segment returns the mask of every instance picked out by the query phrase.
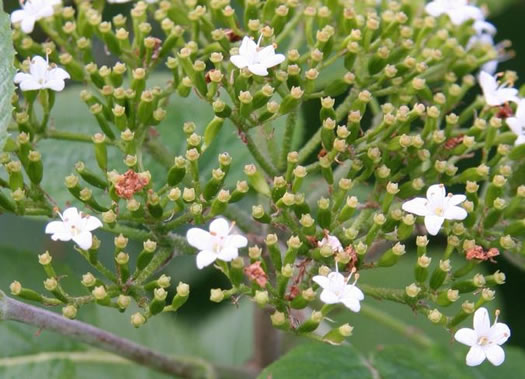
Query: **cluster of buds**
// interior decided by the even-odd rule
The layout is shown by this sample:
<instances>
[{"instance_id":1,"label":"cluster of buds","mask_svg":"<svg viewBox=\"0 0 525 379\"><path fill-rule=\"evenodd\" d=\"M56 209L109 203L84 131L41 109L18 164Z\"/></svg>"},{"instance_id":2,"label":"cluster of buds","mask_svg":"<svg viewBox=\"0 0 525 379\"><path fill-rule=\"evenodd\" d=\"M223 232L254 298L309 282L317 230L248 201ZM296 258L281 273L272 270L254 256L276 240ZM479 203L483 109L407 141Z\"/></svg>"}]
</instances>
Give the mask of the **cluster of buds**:
<instances>
[{"instance_id":1,"label":"cluster of buds","mask_svg":"<svg viewBox=\"0 0 525 379\"><path fill-rule=\"evenodd\" d=\"M79 252L102 275L84 274L82 282L91 294L87 297L72 297L63 290L46 254L40 261L49 277L43 285L54 297L45 297L14 282L11 289L16 295L48 305L64 305L64 316L73 318L78 307L87 301L124 310L133 298L142 310L130 319L136 327L160 312L177 310L187 298L190 287L180 282L172 301L167 301L170 279L164 275L147 283L154 271L173 257L172 250L192 254L197 247L197 268L214 264L231 280L231 289L212 289L210 299L216 303L244 295L272 311L273 326L305 335L313 334L338 302L357 313L365 295L400 302L450 330L495 296L494 287L505 282L505 275L498 271L488 276L476 271L480 262L496 260L500 252L525 255L525 185L519 173L525 159L525 106L512 88L517 78L512 71L495 76L482 70L478 78L484 95L472 99L467 95L476 85L476 72L506 55L490 44L477 23L487 24L482 11L471 5L454 6L444 1L432 1L423 11L421 1L322 1L304 4L298 1L245 1L243 12L237 12L227 0L162 2L135 2L128 18L120 14L105 22L102 17L104 2L80 2L76 8L56 4L50 17L37 20L52 42L40 43L32 40L27 29L14 27L13 37L20 71L41 65L47 75L33 84L32 70L16 78L22 92L12 100L18 133L9 139L0 158L9 178L1 180L0 209L12 213L52 215L54 206L40 186L44 171L37 141L51 137L93 142L96 170L79 161L64 182L71 194L89 210L100 215L105 229L116 234L114 272L97 260L100 245L95 237L86 248L74 238ZM48 127L55 96L68 78L90 84L80 95L94 117L93 137L64 135ZM171 97L190 97L214 114L206 126L188 122L177 126L186 136L185 152L174 158L162 143L162 129ZM254 163L244 162L244 180L228 183L232 158L228 152L219 155L218 163L208 176L201 169L206 150L233 127ZM414 275L404 288L379 289L356 283L363 270L392 266L408 258L414 260ZM301 106L319 103L318 124L311 137L298 145ZM107 51L119 60L111 67L96 64L91 43L95 36L103 42ZM136 257L134 274L130 270L130 257L125 251L128 237L144 241L144 250ZM337 345L353 332L346 323L333 328L321 338ZM435 244L427 235L446 234L448 243L441 256L432 258L426 247ZM152 177L141 156L148 153L166 167L165 176ZM171 80L163 87L151 85L150 78L161 63L169 69ZM184 238L172 232L186 224L202 225L213 220L208 231L192 227ZM108 160L108 147L121 152L127 172ZM447 307L465 297L460 311L453 314ZM160 38L152 36L153 22L158 24L163 34ZM294 310L305 310L310 316L298 319ZM281 124L271 139L264 133ZM236 233L224 217L235 222L240 231ZM248 258L238 253L248 245ZM447 194L445 186L463 194ZM38 100L44 112L34 112Z\"/></svg>"}]
</instances>

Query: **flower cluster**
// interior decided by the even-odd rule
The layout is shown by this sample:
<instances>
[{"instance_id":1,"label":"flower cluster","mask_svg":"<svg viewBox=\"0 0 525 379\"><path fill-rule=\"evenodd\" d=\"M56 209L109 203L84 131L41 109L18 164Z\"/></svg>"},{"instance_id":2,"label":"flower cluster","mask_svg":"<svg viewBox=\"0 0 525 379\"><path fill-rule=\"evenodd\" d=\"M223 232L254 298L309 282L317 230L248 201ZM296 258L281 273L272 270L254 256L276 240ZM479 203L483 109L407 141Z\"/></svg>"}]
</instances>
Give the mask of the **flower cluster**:
<instances>
[{"instance_id":1,"label":"flower cluster","mask_svg":"<svg viewBox=\"0 0 525 379\"><path fill-rule=\"evenodd\" d=\"M189 297L189 285L181 282L173 289L170 276L156 273L181 254L194 254L198 271L212 265L226 276L232 286L211 289L210 300L217 302L249 298L269 311L275 328L337 344L343 343L353 330L348 324L328 325L329 315L339 304L359 313L362 303L381 299L400 303L450 331L474 313L474 330L459 329L455 340L472 347L466 359L469 365L479 364L485 357L496 366L504 361L501 346L511 334L501 322L490 327L484 304L494 300L496 287L506 282L503 272L480 273L478 262L497 260L501 252L524 254L525 183L519 173L525 159L525 102L514 87L517 77L513 72L494 74L498 61L505 58L504 46L493 45L496 31L480 8L467 1L435 0L422 7L421 2L331 1L305 2L245 1L242 12L222 0L204 2L136 1L128 14L103 20L104 2L80 2L76 8L49 2L27 0L12 16L18 72L14 79L20 90L13 101L13 118L19 131L10 137L0 158L7 179L0 178L0 210L21 215L34 214L54 217L56 206L43 178L51 169L39 150L41 141L50 138L91 143L93 160L74 163L63 183L75 204L45 227L53 240L74 241L80 254L93 269L81 277L89 296L68 295L52 267L51 253L39 257L47 276L44 287L52 297L13 283L13 294L45 305L62 306L66 317L75 317L77 307L90 302L124 311L133 300L141 309L130 318L137 328L159 313L177 311ZM93 117L90 134L77 134L51 122L53 107L67 80L89 84L79 95ZM407 274L405 288L375 288L366 271L395 266L400 260L413 260L413 274ZM188 120L166 121L172 104L183 97L202 107L202 123ZM92 233L97 227L114 234L114 267L106 266L98 256L107 251ZM96 37L115 61L112 67L97 63L91 40ZM38 43L29 36L36 21L53 41ZM244 153L233 153L220 137L237 135ZM301 107L312 109L314 130L306 132ZM127 247L129 238L142 242L143 249L134 256ZM170 79L154 80L160 65L167 67ZM183 138L174 142L164 135L175 128ZM441 233L447 242L440 252L439 239L428 239ZM466 96L477 89L476 76L484 96ZM462 307L452 307L461 297Z\"/></svg>"}]
</instances>

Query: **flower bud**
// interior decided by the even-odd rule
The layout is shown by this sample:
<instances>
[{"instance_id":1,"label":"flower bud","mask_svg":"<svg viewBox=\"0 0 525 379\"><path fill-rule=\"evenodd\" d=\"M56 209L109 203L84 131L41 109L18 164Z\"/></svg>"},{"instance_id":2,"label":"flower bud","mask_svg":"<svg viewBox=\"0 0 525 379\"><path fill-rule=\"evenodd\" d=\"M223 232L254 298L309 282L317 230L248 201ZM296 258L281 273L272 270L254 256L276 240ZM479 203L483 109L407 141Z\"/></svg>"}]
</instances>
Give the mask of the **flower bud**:
<instances>
[{"instance_id":1,"label":"flower bud","mask_svg":"<svg viewBox=\"0 0 525 379\"><path fill-rule=\"evenodd\" d=\"M224 294L222 290L218 288L216 289L211 289L210 294L210 300L213 302L219 303L223 301L224 299Z\"/></svg>"},{"instance_id":2,"label":"flower bud","mask_svg":"<svg viewBox=\"0 0 525 379\"><path fill-rule=\"evenodd\" d=\"M412 284L406 287L405 290L406 294L411 298L413 298L417 297L421 290L420 286L419 288L415 283L412 283Z\"/></svg>"},{"instance_id":3,"label":"flower bud","mask_svg":"<svg viewBox=\"0 0 525 379\"><path fill-rule=\"evenodd\" d=\"M137 328L143 325L146 321L146 319L141 313L137 312L138 313L134 313L131 317L131 324L136 328Z\"/></svg>"},{"instance_id":4,"label":"flower bud","mask_svg":"<svg viewBox=\"0 0 525 379\"><path fill-rule=\"evenodd\" d=\"M69 319L73 319L76 317L77 313L77 308L73 305L68 305L62 308L62 312L63 316Z\"/></svg>"}]
</instances>

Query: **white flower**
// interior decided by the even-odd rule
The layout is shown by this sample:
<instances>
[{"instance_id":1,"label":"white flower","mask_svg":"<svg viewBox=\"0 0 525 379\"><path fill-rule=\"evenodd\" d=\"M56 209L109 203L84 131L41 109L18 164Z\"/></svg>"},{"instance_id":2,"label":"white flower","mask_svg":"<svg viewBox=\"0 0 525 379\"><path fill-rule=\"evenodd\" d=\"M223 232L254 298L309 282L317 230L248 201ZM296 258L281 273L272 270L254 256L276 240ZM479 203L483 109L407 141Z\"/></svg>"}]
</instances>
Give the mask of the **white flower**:
<instances>
[{"instance_id":1,"label":"white flower","mask_svg":"<svg viewBox=\"0 0 525 379\"><path fill-rule=\"evenodd\" d=\"M322 240L318 242L318 247L322 247L326 245L330 246L333 252L336 253L341 252L344 250L342 245L338 238L334 236L330 235L326 235Z\"/></svg>"},{"instance_id":2,"label":"white flower","mask_svg":"<svg viewBox=\"0 0 525 379\"><path fill-rule=\"evenodd\" d=\"M515 141L515 145L525 144L525 99L521 99L519 103L518 102L518 107L515 116L507 118L506 121L511 130L519 137Z\"/></svg>"},{"instance_id":3,"label":"white flower","mask_svg":"<svg viewBox=\"0 0 525 379\"><path fill-rule=\"evenodd\" d=\"M39 20L54 15L54 5L61 4L61 0L26 0L25 2L21 2L22 9L14 11L11 15L11 23L14 24L19 23L23 32L27 34L32 32L34 28L34 24Z\"/></svg>"},{"instance_id":4,"label":"white flower","mask_svg":"<svg viewBox=\"0 0 525 379\"><path fill-rule=\"evenodd\" d=\"M499 106L507 102L511 101L517 103L519 102L518 96L518 90L514 88L507 88L505 84L498 86L496 78L486 72L481 71L479 77L479 81L481 88L482 88L486 103L490 106Z\"/></svg>"},{"instance_id":5,"label":"white flower","mask_svg":"<svg viewBox=\"0 0 525 379\"><path fill-rule=\"evenodd\" d=\"M497 315L494 324L490 327L490 319L487 309L482 307L475 312L473 320L473 325L474 329L466 328L459 329L454 336L457 341L471 347L466 357L466 364L469 366L476 366L480 364L487 358L493 365L498 366L504 362L505 356L504 350L499 346L507 341L510 336L510 330L506 324L497 322Z\"/></svg>"},{"instance_id":6,"label":"white flower","mask_svg":"<svg viewBox=\"0 0 525 379\"><path fill-rule=\"evenodd\" d=\"M424 223L430 235L437 235L445 219L450 220L463 220L468 216L467 211L458 205L466 200L466 195L453 195L449 193L447 197L445 186L441 184L429 186L426 194L427 198L415 198L402 204L402 209L407 212L415 214L419 216L424 216Z\"/></svg>"},{"instance_id":7,"label":"white flower","mask_svg":"<svg viewBox=\"0 0 525 379\"><path fill-rule=\"evenodd\" d=\"M58 213L62 221L53 221L47 224L45 231L46 234L52 234L51 238L55 241L68 241L73 240L81 249L86 250L90 249L92 245L92 231L102 226L102 222L97 218L78 211L74 206L65 210L62 214Z\"/></svg>"},{"instance_id":8,"label":"white flower","mask_svg":"<svg viewBox=\"0 0 525 379\"><path fill-rule=\"evenodd\" d=\"M64 80L70 78L70 76L64 69L56 67L50 67L48 61L39 56L35 56L31 61L29 71L29 73L20 72L15 75L14 82L19 85L22 91L28 91L44 89L50 89L56 91L62 91L65 86Z\"/></svg>"},{"instance_id":9,"label":"white flower","mask_svg":"<svg viewBox=\"0 0 525 379\"><path fill-rule=\"evenodd\" d=\"M257 44L250 38L245 36L242 41L239 51L239 55L235 55L231 57L231 62L237 67L241 69L247 67L250 72L256 75L263 76L269 75L267 69L275 66L281 63L285 60L285 56L281 54L275 54L274 46L270 45L260 49L259 45L261 38Z\"/></svg>"},{"instance_id":10,"label":"white flower","mask_svg":"<svg viewBox=\"0 0 525 379\"><path fill-rule=\"evenodd\" d=\"M475 35L471 37L467 45L467 49L471 49L474 45L487 45L498 51L501 49L501 45L495 45L493 36L494 37L497 32L496 27L492 24L484 20L478 20L474 23L473 27L476 33ZM482 66L481 71L484 71L493 76L496 72L500 60L496 59L490 61L486 63Z\"/></svg>"},{"instance_id":11,"label":"white flower","mask_svg":"<svg viewBox=\"0 0 525 379\"><path fill-rule=\"evenodd\" d=\"M448 15L453 24L460 25L467 21L472 19L477 20L485 18L480 8L468 4L468 0L434 0L427 4L425 8L427 13L434 17L438 17L444 14Z\"/></svg>"},{"instance_id":12,"label":"white flower","mask_svg":"<svg viewBox=\"0 0 525 379\"><path fill-rule=\"evenodd\" d=\"M244 236L236 234L230 234L232 228L226 220L222 218L217 218L209 225L209 232L199 228L192 228L187 232L186 237L189 244L199 250L196 260L197 266L200 269L213 263L217 259L228 262L238 257L238 249L247 246L248 241Z\"/></svg>"},{"instance_id":13,"label":"white flower","mask_svg":"<svg viewBox=\"0 0 525 379\"><path fill-rule=\"evenodd\" d=\"M327 304L332 304L341 303L354 312L360 312L360 303L364 298L363 292L355 285L356 279L353 284L348 284L354 269L346 280L343 275L338 272L332 272L327 276L318 275L313 277L312 280L318 284L323 290L320 296L321 301Z\"/></svg>"}]
</instances>

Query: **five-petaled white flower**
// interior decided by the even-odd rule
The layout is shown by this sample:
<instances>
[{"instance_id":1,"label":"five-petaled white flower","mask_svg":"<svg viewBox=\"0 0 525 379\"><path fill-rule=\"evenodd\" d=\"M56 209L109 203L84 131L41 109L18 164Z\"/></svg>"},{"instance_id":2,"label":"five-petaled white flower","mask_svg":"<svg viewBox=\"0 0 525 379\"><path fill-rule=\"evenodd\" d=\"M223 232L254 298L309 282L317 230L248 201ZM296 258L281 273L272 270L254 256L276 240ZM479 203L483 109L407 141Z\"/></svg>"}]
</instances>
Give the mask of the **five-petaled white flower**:
<instances>
[{"instance_id":1,"label":"five-petaled white flower","mask_svg":"<svg viewBox=\"0 0 525 379\"><path fill-rule=\"evenodd\" d=\"M485 18L480 8L472 5L469 5L467 0L434 0L427 4L425 8L427 13L434 17L438 17L444 14L448 15L452 23L456 25L460 25L469 20L477 20Z\"/></svg>"},{"instance_id":2,"label":"five-petaled white flower","mask_svg":"<svg viewBox=\"0 0 525 379\"><path fill-rule=\"evenodd\" d=\"M62 214L58 213L62 221L53 221L47 224L45 231L46 234L52 234L51 238L55 241L68 241L73 240L81 249L86 250L90 249L92 245L92 231L102 226L102 222L97 218L78 211L74 206L66 209Z\"/></svg>"},{"instance_id":3,"label":"five-petaled white flower","mask_svg":"<svg viewBox=\"0 0 525 379\"><path fill-rule=\"evenodd\" d=\"M197 266L200 269L213 263L217 259L228 262L238 257L238 249L247 246L248 241L244 236L237 234L230 234L233 227L229 225L228 221L222 218L219 218L210 223L209 232L199 228L192 228L187 232L186 237L189 244L199 250L196 260Z\"/></svg>"},{"instance_id":4,"label":"five-petaled white flower","mask_svg":"<svg viewBox=\"0 0 525 379\"><path fill-rule=\"evenodd\" d=\"M29 73L20 72L15 75L14 82L19 85L22 91L28 91L44 89L50 89L56 91L62 91L65 86L65 79L69 79L70 75L63 69L58 67L50 67L48 61L39 56L35 56L31 61L29 71Z\"/></svg>"},{"instance_id":5,"label":"five-petaled white flower","mask_svg":"<svg viewBox=\"0 0 525 379\"><path fill-rule=\"evenodd\" d=\"M479 77L479 82L483 92L486 103L490 106L499 106L511 101L517 103L519 102L518 96L518 90L514 88L508 88L506 84L498 85L496 78L491 75L487 72L481 71Z\"/></svg>"},{"instance_id":6,"label":"five-petaled white flower","mask_svg":"<svg viewBox=\"0 0 525 379\"><path fill-rule=\"evenodd\" d=\"M511 130L518 136L515 141L515 145L525 144L525 99L521 99L519 103L518 102L518 107L515 116L507 118L506 121Z\"/></svg>"},{"instance_id":7,"label":"five-petaled white flower","mask_svg":"<svg viewBox=\"0 0 525 379\"><path fill-rule=\"evenodd\" d=\"M61 4L61 0L26 0L25 2L21 2L22 9L16 10L11 15L11 23L14 24L20 23L20 27L24 33L28 34L32 32L34 28L34 24L39 20L54 15L54 6Z\"/></svg>"},{"instance_id":8,"label":"five-petaled white flower","mask_svg":"<svg viewBox=\"0 0 525 379\"><path fill-rule=\"evenodd\" d=\"M271 45L261 48L259 46L261 38L260 37L257 44L249 37L245 36L243 39L239 49L239 55L235 55L231 56L231 62L237 67L241 69L247 67L249 71L255 75L264 76L268 75L267 69L275 66L281 63L285 60L285 56L281 54L275 54L275 48Z\"/></svg>"},{"instance_id":9,"label":"five-petaled white flower","mask_svg":"<svg viewBox=\"0 0 525 379\"><path fill-rule=\"evenodd\" d=\"M488 312L486 308L481 307L474 313L473 324L474 329L466 328L459 329L454 336L457 341L471 347L466 357L466 364L469 366L476 366L482 363L486 357L494 366L499 366L504 362L505 356L504 351L500 345L504 344L510 336L510 329L506 324L497 322L497 316L493 325L491 326Z\"/></svg>"},{"instance_id":10,"label":"five-petaled white flower","mask_svg":"<svg viewBox=\"0 0 525 379\"><path fill-rule=\"evenodd\" d=\"M342 274L337 271L337 265L336 267L336 271L331 273L327 276L318 275L313 277L312 280L318 284L323 289L320 296L321 301L327 304L332 304L341 303L354 312L360 312L360 303L364 298L363 292L355 285L357 277L353 284L347 284L355 270L355 268L346 279Z\"/></svg>"},{"instance_id":11,"label":"five-petaled white flower","mask_svg":"<svg viewBox=\"0 0 525 379\"><path fill-rule=\"evenodd\" d=\"M467 211L458 205L466 200L466 195L453 195L449 193L447 197L445 186L441 184L429 186L426 194L427 198L422 198L418 197L403 203L402 208L404 211L415 214L419 216L424 216L425 225L429 234L433 235L437 235L445 219L450 220L463 220L468 216Z\"/></svg>"},{"instance_id":12,"label":"five-petaled white flower","mask_svg":"<svg viewBox=\"0 0 525 379\"><path fill-rule=\"evenodd\" d=\"M322 247L326 245L330 246L330 247L334 253L342 252L344 249L341 243L337 237L330 235L327 234L322 240L318 242L318 247Z\"/></svg>"}]
</instances>

